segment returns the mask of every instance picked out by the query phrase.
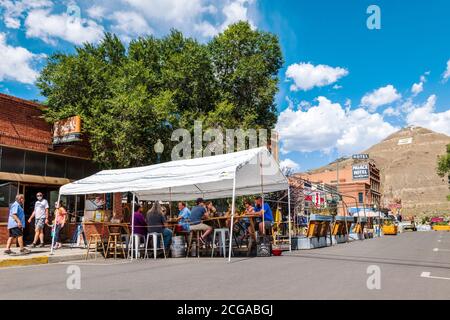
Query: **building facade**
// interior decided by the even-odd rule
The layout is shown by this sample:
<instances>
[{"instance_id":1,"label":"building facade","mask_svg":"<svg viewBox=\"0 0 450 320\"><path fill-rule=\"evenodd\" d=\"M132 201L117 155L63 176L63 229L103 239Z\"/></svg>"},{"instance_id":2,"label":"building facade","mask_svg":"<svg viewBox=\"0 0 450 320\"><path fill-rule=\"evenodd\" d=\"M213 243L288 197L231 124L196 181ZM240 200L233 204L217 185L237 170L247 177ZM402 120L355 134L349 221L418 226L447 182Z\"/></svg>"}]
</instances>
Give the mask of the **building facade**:
<instances>
[{"instance_id":1,"label":"building facade","mask_svg":"<svg viewBox=\"0 0 450 320\"><path fill-rule=\"evenodd\" d=\"M381 204L381 188L380 171L377 167L375 162L370 160L363 161L359 160L347 160L335 166L333 170L328 166L327 169L315 172L303 173L297 175L303 179L318 183L323 183L335 186L338 191L342 196L342 201L341 208L350 207L372 207L380 208Z\"/></svg>"},{"instance_id":2,"label":"building facade","mask_svg":"<svg viewBox=\"0 0 450 320\"><path fill-rule=\"evenodd\" d=\"M44 120L43 114L45 109L43 105L0 93L0 244L6 243L8 234L7 229L9 206L14 200L16 195L20 193L25 195L24 209L27 218L33 213L36 192L42 192L50 205L50 210L54 209L54 204L57 200L59 187L70 182L90 175L98 171L96 167L91 160L91 151L88 143L84 138L73 142L59 142L55 145L53 126ZM84 205L84 198L72 196L62 199L69 212L76 214L76 211L83 211ZM29 241L35 230L27 224L24 233L25 239Z\"/></svg>"}]
</instances>

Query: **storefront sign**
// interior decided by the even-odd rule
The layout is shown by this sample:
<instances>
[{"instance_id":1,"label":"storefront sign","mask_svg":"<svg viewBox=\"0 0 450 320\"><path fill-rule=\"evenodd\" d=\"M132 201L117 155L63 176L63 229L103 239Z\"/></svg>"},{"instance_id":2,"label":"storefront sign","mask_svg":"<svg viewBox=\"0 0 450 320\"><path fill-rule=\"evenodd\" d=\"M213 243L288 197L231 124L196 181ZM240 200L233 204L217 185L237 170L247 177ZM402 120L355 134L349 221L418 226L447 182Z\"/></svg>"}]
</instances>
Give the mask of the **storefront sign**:
<instances>
[{"instance_id":1,"label":"storefront sign","mask_svg":"<svg viewBox=\"0 0 450 320\"><path fill-rule=\"evenodd\" d=\"M354 154L352 157L353 159L358 160L365 160L369 159L369 154Z\"/></svg>"},{"instance_id":2,"label":"storefront sign","mask_svg":"<svg viewBox=\"0 0 450 320\"><path fill-rule=\"evenodd\" d=\"M352 168L352 172L353 180L364 179L368 179L369 177L369 168L368 164L363 164L359 165L353 165Z\"/></svg>"},{"instance_id":3,"label":"storefront sign","mask_svg":"<svg viewBox=\"0 0 450 320\"><path fill-rule=\"evenodd\" d=\"M54 123L53 134L53 144L58 144L72 142L77 141L81 141L81 120L79 116L74 116L66 119L61 120Z\"/></svg>"}]
</instances>

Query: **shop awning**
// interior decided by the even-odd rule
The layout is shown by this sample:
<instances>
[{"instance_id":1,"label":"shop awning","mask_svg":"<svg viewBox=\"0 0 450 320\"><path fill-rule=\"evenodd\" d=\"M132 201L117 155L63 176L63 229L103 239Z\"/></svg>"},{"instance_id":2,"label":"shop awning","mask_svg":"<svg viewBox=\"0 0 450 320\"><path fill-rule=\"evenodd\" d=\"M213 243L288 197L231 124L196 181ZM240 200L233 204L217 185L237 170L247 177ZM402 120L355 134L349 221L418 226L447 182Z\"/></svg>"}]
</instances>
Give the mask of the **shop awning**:
<instances>
[{"instance_id":1,"label":"shop awning","mask_svg":"<svg viewBox=\"0 0 450 320\"><path fill-rule=\"evenodd\" d=\"M124 192L134 192L139 200L165 200L170 201L189 200L201 197L210 199L232 197L234 175L236 174L236 196L271 192L288 189L288 180L281 171L278 163L266 148L262 147L227 154L184 160L179 160L148 166L133 168L101 171L91 176L65 185L60 188L60 195L67 195Z\"/></svg>"},{"instance_id":2,"label":"shop awning","mask_svg":"<svg viewBox=\"0 0 450 320\"><path fill-rule=\"evenodd\" d=\"M384 216L384 214L378 211L374 211L373 209L369 208L363 208L349 207L348 209L348 213L353 217L380 217Z\"/></svg>"}]
</instances>

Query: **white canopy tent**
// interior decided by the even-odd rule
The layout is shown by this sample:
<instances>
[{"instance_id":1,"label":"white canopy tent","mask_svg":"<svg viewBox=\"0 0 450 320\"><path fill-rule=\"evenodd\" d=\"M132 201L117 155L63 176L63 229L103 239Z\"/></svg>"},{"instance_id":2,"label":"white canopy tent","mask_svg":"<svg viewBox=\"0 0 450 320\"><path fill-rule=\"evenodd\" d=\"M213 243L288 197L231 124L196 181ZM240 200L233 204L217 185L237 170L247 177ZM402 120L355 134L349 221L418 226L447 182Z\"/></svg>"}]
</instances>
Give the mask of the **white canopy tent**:
<instances>
[{"instance_id":1,"label":"white canopy tent","mask_svg":"<svg viewBox=\"0 0 450 320\"><path fill-rule=\"evenodd\" d=\"M261 194L283 190L288 190L289 238L291 244L291 230L290 196L288 180L281 171L278 163L266 148L262 147L227 154L184 160L179 160L148 166L124 169L108 170L101 171L91 176L65 185L60 188L59 195L76 195L100 193L130 192L141 201L160 200L172 201L191 200L201 197L208 199L232 197L232 208L231 231L233 227L236 196L255 194ZM229 254L229 261L231 258L232 237L230 237ZM132 215L132 231L134 228L134 215Z\"/></svg>"}]
</instances>

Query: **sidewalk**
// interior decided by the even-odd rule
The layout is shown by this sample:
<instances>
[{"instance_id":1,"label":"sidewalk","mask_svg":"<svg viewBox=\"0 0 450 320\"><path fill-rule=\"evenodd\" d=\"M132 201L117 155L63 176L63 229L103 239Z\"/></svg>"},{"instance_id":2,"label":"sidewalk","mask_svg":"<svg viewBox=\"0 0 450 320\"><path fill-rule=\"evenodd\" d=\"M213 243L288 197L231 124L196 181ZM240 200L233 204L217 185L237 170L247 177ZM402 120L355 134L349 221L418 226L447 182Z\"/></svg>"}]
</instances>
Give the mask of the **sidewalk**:
<instances>
[{"instance_id":1,"label":"sidewalk","mask_svg":"<svg viewBox=\"0 0 450 320\"><path fill-rule=\"evenodd\" d=\"M8 255L4 254L5 247L0 247L0 268L5 267L20 266L52 263L68 261L80 260L85 258L86 249L74 247L75 248L70 248L69 245L64 245L62 249L55 250L53 255L50 254L50 246L48 245L43 248L27 248L31 250L31 253L23 255L19 254L19 248L13 247L12 250L16 254Z\"/></svg>"}]
</instances>

